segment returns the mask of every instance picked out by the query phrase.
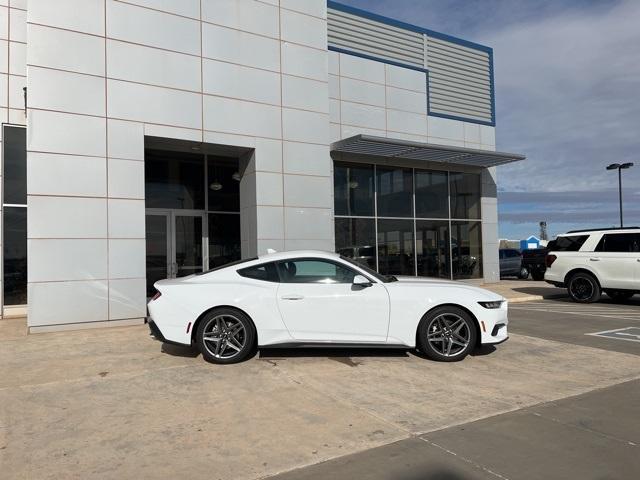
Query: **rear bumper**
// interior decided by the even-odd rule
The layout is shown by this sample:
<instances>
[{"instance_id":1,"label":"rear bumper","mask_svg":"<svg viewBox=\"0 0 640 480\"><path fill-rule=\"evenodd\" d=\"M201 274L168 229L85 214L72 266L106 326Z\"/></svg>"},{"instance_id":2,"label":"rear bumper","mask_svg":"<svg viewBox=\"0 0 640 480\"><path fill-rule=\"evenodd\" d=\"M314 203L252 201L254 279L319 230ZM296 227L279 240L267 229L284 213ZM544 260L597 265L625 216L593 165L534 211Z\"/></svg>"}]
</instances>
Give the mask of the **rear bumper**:
<instances>
[{"instance_id":1,"label":"rear bumper","mask_svg":"<svg viewBox=\"0 0 640 480\"><path fill-rule=\"evenodd\" d=\"M146 323L147 323L150 331L150 335L154 337L155 339L160 341L162 342L166 342L166 340L158 327L151 317L147 317L146 319Z\"/></svg>"}]
</instances>

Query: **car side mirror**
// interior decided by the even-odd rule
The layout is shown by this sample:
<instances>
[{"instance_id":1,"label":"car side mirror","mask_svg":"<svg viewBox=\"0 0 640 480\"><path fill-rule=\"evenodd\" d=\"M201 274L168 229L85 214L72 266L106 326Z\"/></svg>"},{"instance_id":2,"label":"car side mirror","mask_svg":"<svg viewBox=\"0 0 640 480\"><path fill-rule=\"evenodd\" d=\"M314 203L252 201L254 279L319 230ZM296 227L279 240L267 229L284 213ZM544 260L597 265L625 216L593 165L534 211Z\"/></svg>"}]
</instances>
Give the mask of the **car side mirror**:
<instances>
[{"instance_id":1,"label":"car side mirror","mask_svg":"<svg viewBox=\"0 0 640 480\"><path fill-rule=\"evenodd\" d=\"M369 279L362 275L357 274L353 278L352 284L355 286L364 287L368 287L372 285L372 283Z\"/></svg>"}]
</instances>

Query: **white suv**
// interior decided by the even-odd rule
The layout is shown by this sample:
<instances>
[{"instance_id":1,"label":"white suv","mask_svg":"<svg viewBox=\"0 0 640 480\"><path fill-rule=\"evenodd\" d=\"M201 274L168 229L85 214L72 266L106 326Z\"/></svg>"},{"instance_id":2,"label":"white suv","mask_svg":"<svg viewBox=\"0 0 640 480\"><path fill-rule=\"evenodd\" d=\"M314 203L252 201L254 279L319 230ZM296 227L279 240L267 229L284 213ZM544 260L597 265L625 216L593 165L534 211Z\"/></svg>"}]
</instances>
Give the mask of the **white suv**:
<instances>
[{"instance_id":1,"label":"white suv","mask_svg":"<svg viewBox=\"0 0 640 480\"><path fill-rule=\"evenodd\" d=\"M625 300L640 292L640 227L614 229L573 231L559 237L550 243L546 261L545 281L559 287L566 287L571 298L576 302L589 303L598 301L603 291L614 300Z\"/></svg>"}]
</instances>

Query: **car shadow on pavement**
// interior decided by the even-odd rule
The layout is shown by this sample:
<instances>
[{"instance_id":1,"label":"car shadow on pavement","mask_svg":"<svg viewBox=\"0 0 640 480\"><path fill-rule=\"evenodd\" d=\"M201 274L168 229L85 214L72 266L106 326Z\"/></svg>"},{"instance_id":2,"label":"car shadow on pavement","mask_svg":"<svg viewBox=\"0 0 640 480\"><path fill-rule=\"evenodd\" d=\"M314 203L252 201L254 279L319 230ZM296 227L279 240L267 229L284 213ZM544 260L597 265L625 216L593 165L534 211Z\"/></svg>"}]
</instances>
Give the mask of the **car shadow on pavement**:
<instances>
[{"instance_id":1,"label":"car shadow on pavement","mask_svg":"<svg viewBox=\"0 0 640 480\"><path fill-rule=\"evenodd\" d=\"M161 352L173 356L180 357L195 358L201 354L198 349L192 346L184 345L180 345L165 343L161 343Z\"/></svg>"}]
</instances>

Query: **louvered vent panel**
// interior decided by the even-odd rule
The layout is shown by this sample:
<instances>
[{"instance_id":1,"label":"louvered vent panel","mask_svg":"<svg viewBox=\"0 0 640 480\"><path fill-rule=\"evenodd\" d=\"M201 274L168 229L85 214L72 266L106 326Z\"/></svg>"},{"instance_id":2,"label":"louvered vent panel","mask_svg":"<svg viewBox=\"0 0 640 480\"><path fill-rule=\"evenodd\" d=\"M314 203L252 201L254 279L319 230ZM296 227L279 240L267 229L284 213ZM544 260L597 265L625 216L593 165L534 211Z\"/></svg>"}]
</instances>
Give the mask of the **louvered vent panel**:
<instances>
[{"instance_id":1,"label":"louvered vent panel","mask_svg":"<svg viewBox=\"0 0 640 480\"><path fill-rule=\"evenodd\" d=\"M486 122L492 122L491 78L489 53L428 36L426 48L427 66L429 73L429 90L430 112L468 118Z\"/></svg>"},{"instance_id":2,"label":"louvered vent panel","mask_svg":"<svg viewBox=\"0 0 640 480\"><path fill-rule=\"evenodd\" d=\"M328 13L328 40L329 46L346 49L351 51L422 68L424 67L424 38L422 34L340 11L329 8Z\"/></svg>"}]
</instances>

